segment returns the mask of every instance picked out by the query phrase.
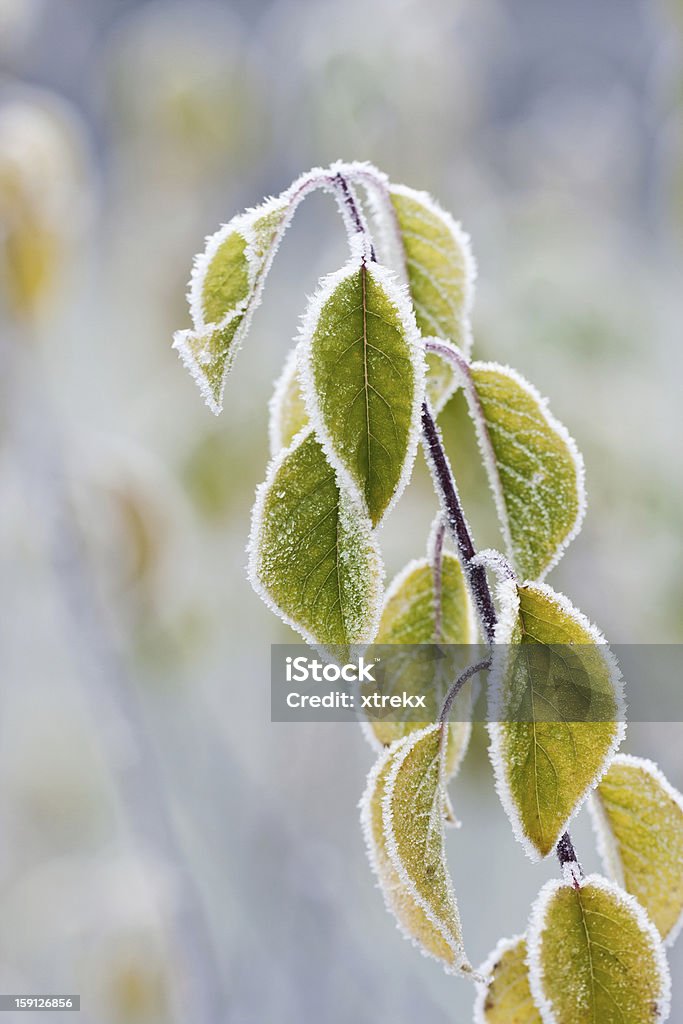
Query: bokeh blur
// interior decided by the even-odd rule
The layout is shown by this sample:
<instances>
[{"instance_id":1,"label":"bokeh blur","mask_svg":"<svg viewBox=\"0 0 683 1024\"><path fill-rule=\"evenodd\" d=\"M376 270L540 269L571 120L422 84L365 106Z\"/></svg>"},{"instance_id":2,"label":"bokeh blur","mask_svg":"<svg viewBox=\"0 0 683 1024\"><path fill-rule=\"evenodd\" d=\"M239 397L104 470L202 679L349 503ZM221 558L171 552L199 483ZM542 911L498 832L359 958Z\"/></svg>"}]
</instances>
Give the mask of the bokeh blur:
<instances>
[{"instance_id":1,"label":"bokeh blur","mask_svg":"<svg viewBox=\"0 0 683 1024\"><path fill-rule=\"evenodd\" d=\"M192 256L222 220L286 186L301 170L339 158L373 160L395 180L431 190L471 233L480 268L474 332L478 355L513 364L546 394L585 452L590 505L585 528L551 578L618 644L683 642L681 407L683 298L683 6L679 0L373 0L0 0L0 531L0 992L81 993L83 1024L263 1024L448 1024L471 1021L472 987L419 956L394 928L367 867L356 807L373 754L352 725L274 725L269 722L269 645L293 637L256 598L246 581L244 549L254 488L263 479L267 457L267 400L316 279L343 260L345 243L330 199L311 198L286 240L228 388L224 415L215 420L169 346L173 330L190 325L184 296ZM464 827L449 836L448 851L471 959L478 964L501 936L524 931L530 902L555 865L531 866L516 843L492 787L484 731L479 727L452 797ZM461 401L456 395L443 416L447 441L479 545L499 544L492 508ZM423 465L381 537L389 573L421 553L436 504ZM658 760L674 785L683 787L682 725L632 724L625 748ZM585 868L599 868L585 812L573 831ZM671 950L675 1021L683 1017L683 946Z\"/></svg>"}]
</instances>

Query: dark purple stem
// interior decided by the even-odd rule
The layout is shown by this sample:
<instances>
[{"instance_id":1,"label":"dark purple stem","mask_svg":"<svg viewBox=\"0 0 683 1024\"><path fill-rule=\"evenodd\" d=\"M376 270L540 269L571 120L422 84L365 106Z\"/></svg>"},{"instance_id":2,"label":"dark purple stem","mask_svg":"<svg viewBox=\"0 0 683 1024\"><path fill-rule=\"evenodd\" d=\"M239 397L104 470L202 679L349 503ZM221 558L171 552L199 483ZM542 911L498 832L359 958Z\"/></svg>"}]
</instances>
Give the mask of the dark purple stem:
<instances>
[{"instance_id":1,"label":"dark purple stem","mask_svg":"<svg viewBox=\"0 0 683 1024\"><path fill-rule=\"evenodd\" d=\"M492 643L497 619L495 608L484 566L472 564L476 552L467 522L462 508L451 468L435 421L426 402L422 406L422 426L423 444L442 503L446 523L456 545L461 563L469 584L487 642Z\"/></svg>"}]
</instances>

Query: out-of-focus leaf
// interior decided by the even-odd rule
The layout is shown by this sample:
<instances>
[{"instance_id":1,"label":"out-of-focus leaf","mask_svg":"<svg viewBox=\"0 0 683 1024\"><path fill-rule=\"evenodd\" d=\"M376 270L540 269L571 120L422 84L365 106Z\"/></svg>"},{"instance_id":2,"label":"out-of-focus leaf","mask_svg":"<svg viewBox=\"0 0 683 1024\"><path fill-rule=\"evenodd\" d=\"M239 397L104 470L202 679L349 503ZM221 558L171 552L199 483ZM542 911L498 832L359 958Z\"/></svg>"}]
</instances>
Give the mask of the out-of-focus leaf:
<instances>
[{"instance_id":1,"label":"out-of-focus leaf","mask_svg":"<svg viewBox=\"0 0 683 1024\"><path fill-rule=\"evenodd\" d=\"M0 293L12 313L22 320L32 320L43 311L56 293L64 267L68 265L71 246L85 222L88 205L88 161L82 126L74 111L52 94L36 89L7 92L0 104Z\"/></svg>"},{"instance_id":2,"label":"out-of-focus leaf","mask_svg":"<svg viewBox=\"0 0 683 1024\"><path fill-rule=\"evenodd\" d=\"M333 465L350 479L364 497L373 525L377 525L398 498L410 475L417 447L424 382L424 358L411 309L389 273L363 258L354 258L346 268L326 279L311 305L303 327L304 362L306 366L305 393L309 415Z\"/></svg>"},{"instance_id":3,"label":"out-of-focus leaf","mask_svg":"<svg viewBox=\"0 0 683 1024\"><path fill-rule=\"evenodd\" d=\"M314 434L309 433L280 454L271 464L265 483L258 489L252 522L249 566L252 585L269 606L306 639L315 644L344 646L372 641L376 631L381 601L383 568L367 515L353 493L339 483Z\"/></svg>"},{"instance_id":4,"label":"out-of-focus leaf","mask_svg":"<svg viewBox=\"0 0 683 1024\"><path fill-rule=\"evenodd\" d=\"M525 937L517 937L510 940L502 940L479 971L486 981L479 984L474 1016L476 1024L544 1024L531 994L526 959L528 954Z\"/></svg>"},{"instance_id":5,"label":"out-of-focus leaf","mask_svg":"<svg viewBox=\"0 0 683 1024\"><path fill-rule=\"evenodd\" d=\"M504 606L496 635L493 668L489 682L490 750L498 791L517 837L533 860L552 852L569 821L606 770L624 734L621 675L602 636L566 598L542 584L517 585L509 580L501 591Z\"/></svg>"},{"instance_id":6,"label":"out-of-focus leaf","mask_svg":"<svg viewBox=\"0 0 683 1024\"><path fill-rule=\"evenodd\" d=\"M601 877L594 875L586 878L578 888L556 881L549 882L541 892L533 909L528 935L530 987L544 1021L565 1024L609 1024L658 1024L668 1018L670 999L670 976L659 935L643 909L633 898Z\"/></svg>"},{"instance_id":7,"label":"out-of-focus leaf","mask_svg":"<svg viewBox=\"0 0 683 1024\"><path fill-rule=\"evenodd\" d=\"M669 783L658 768L651 761L626 755L617 755L591 799L590 805L604 866L611 876L641 903L664 939L670 943L675 939L683 922L683 797Z\"/></svg>"}]
</instances>

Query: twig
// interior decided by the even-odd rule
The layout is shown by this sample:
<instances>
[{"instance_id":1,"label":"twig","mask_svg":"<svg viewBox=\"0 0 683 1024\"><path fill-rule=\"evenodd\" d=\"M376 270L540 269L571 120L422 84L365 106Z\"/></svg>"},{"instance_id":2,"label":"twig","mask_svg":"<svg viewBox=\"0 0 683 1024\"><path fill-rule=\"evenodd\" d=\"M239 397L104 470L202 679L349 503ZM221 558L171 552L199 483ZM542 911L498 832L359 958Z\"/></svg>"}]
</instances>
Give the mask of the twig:
<instances>
[{"instance_id":1,"label":"twig","mask_svg":"<svg viewBox=\"0 0 683 1024\"><path fill-rule=\"evenodd\" d=\"M444 701L439 717L439 722L442 726L446 725L454 702L463 687L470 678L479 672L491 668L491 656L479 662L469 666L465 669L453 684L449 690Z\"/></svg>"}]
</instances>

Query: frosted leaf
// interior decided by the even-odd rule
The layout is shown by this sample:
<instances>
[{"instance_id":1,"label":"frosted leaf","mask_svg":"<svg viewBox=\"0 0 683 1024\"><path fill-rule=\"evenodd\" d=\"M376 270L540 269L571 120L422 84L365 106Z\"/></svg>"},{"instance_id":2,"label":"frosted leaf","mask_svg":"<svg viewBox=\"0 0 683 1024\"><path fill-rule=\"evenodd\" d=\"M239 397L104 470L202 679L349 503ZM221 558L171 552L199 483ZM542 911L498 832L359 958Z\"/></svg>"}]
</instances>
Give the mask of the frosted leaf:
<instances>
[{"instance_id":1,"label":"frosted leaf","mask_svg":"<svg viewBox=\"0 0 683 1024\"><path fill-rule=\"evenodd\" d=\"M550 853L576 812L607 769L625 733L621 674L601 634L565 597L543 584L517 584L509 579L501 585L503 614L496 629L492 670L489 677L490 756L495 772L497 789L516 836L533 861Z\"/></svg>"},{"instance_id":2,"label":"frosted leaf","mask_svg":"<svg viewBox=\"0 0 683 1024\"><path fill-rule=\"evenodd\" d=\"M414 305L418 326L424 336L434 335L454 343L468 356L471 346L470 318L473 301L476 266L471 251L469 238L459 225L428 194L400 185L391 185L389 191L401 240L411 299Z\"/></svg>"},{"instance_id":3,"label":"frosted leaf","mask_svg":"<svg viewBox=\"0 0 683 1024\"><path fill-rule=\"evenodd\" d=\"M371 642L376 632L381 604L383 567L367 516L354 494L339 482L314 434L305 430L270 465L265 483L259 487L254 508L249 546L249 569L252 585L268 605L307 640L317 645L349 645Z\"/></svg>"},{"instance_id":4,"label":"frosted leaf","mask_svg":"<svg viewBox=\"0 0 683 1024\"><path fill-rule=\"evenodd\" d=\"M275 456L283 447L287 447L298 433L309 423L298 375L298 357L296 347L290 351L281 374L276 383L269 407L269 438L271 455Z\"/></svg>"},{"instance_id":5,"label":"frosted leaf","mask_svg":"<svg viewBox=\"0 0 683 1024\"><path fill-rule=\"evenodd\" d=\"M566 547L580 530L586 505L583 462L574 442L562 424L551 415L546 402L528 382L512 369L492 363L475 362L468 368L463 362L462 373L470 413L474 422L482 455L494 496L508 555L520 577L526 579L542 579L559 560Z\"/></svg>"},{"instance_id":6,"label":"frosted leaf","mask_svg":"<svg viewBox=\"0 0 683 1024\"><path fill-rule=\"evenodd\" d=\"M638 902L615 885L593 874L576 887L552 880L541 891L532 911L528 934L528 960L530 987L545 1024L609 1024L658 1024L668 1019L670 1008L670 975L663 948L657 931Z\"/></svg>"},{"instance_id":7,"label":"frosted leaf","mask_svg":"<svg viewBox=\"0 0 683 1024\"><path fill-rule=\"evenodd\" d=\"M683 923L683 797L669 783L655 764L647 760L626 755L617 755L592 797L589 805L604 866L612 878L638 899L668 944L674 941Z\"/></svg>"},{"instance_id":8,"label":"frosted leaf","mask_svg":"<svg viewBox=\"0 0 683 1024\"><path fill-rule=\"evenodd\" d=\"M527 947L525 937L520 936L507 940L502 940L479 970L485 981L478 984L478 992L474 1010L474 1024L542 1024L542 1019L530 992L527 964Z\"/></svg>"},{"instance_id":9,"label":"frosted leaf","mask_svg":"<svg viewBox=\"0 0 683 1024\"><path fill-rule=\"evenodd\" d=\"M341 271L325 279L306 316L302 328L302 360L304 393L309 416L332 464L363 497L374 526L378 525L403 491L411 473L417 448L424 386L424 357L410 304L389 273L359 254Z\"/></svg>"},{"instance_id":10,"label":"frosted leaf","mask_svg":"<svg viewBox=\"0 0 683 1024\"><path fill-rule=\"evenodd\" d=\"M441 779L441 747L439 726L433 725L396 742L383 754L370 774L367 787L361 802L361 819L370 861L381 887L387 907L394 915L403 934L414 942L423 953L440 961L449 973L473 974L463 948L459 914L445 861L444 840L445 791Z\"/></svg>"},{"instance_id":11,"label":"frosted leaf","mask_svg":"<svg viewBox=\"0 0 683 1024\"><path fill-rule=\"evenodd\" d=\"M380 624L375 643L383 645L421 645L438 643L464 645L476 642L476 625L468 591L458 559L448 551L442 555L440 582L440 615L438 625L435 610L435 569L427 558L410 562L395 578L386 592ZM383 661L388 662L387 676L395 680L396 691L420 694L442 685L438 707L458 674L452 656L439 662L416 657L414 649L403 652L399 646L394 655L386 655ZM458 698L461 711L449 727L449 740L446 758L446 778L452 778L456 773L465 754L471 733L471 724L467 711L471 697L467 687ZM426 723L387 721L371 718L367 724L368 736L383 746L388 746L397 739L423 727ZM442 667L447 674L442 680L435 677ZM463 656L462 670L468 665Z\"/></svg>"},{"instance_id":12,"label":"frosted leaf","mask_svg":"<svg viewBox=\"0 0 683 1024\"><path fill-rule=\"evenodd\" d=\"M205 251L196 258L190 283L189 300L194 329L175 333L174 346L197 382L204 398L213 412L220 413L225 380L249 326L253 312L259 302L264 281L292 211L291 189L279 197L268 200L262 205L237 216L208 239Z\"/></svg>"}]
</instances>

